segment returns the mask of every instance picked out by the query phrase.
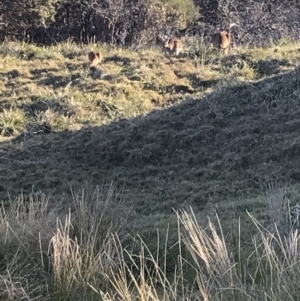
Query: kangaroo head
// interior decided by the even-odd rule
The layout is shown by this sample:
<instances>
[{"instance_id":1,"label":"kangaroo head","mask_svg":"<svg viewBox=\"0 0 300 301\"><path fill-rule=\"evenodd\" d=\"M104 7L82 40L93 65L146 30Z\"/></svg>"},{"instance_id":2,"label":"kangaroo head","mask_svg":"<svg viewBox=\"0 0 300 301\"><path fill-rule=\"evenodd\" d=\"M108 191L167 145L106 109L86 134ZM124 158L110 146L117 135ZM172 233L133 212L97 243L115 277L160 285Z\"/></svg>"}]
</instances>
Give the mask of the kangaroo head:
<instances>
[{"instance_id":1,"label":"kangaroo head","mask_svg":"<svg viewBox=\"0 0 300 301\"><path fill-rule=\"evenodd\" d=\"M95 65L99 63L100 63L101 59L101 55L100 52L96 52L93 51L89 52L88 57L88 58L91 64Z\"/></svg>"},{"instance_id":2,"label":"kangaroo head","mask_svg":"<svg viewBox=\"0 0 300 301\"><path fill-rule=\"evenodd\" d=\"M171 45L170 39L167 39L165 42L165 46L166 48L170 47L170 43Z\"/></svg>"}]
</instances>

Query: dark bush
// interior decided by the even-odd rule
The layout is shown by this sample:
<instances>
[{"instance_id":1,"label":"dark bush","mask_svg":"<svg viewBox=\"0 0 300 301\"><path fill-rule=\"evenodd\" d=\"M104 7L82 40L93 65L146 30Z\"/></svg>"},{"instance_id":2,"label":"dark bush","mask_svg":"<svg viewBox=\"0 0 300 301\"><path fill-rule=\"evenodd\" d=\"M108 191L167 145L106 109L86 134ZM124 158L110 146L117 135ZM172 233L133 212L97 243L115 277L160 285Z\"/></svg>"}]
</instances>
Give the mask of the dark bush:
<instances>
[{"instance_id":1,"label":"dark bush","mask_svg":"<svg viewBox=\"0 0 300 301\"><path fill-rule=\"evenodd\" d=\"M10 0L0 4L0 15L2 15L2 27L0 27L0 35L1 39L11 36L40 43L49 43L65 41L66 39L71 38L78 42L82 42L87 43L91 41L106 42L112 44L138 46L143 45L155 40L157 34L164 34L170 28L185 28L197 15L197 9L191 0L166 0L162 1L144 0L66 0L62 1L56 0L42 0L38 1L30 0Z\"/></svg>"}]
</instances>

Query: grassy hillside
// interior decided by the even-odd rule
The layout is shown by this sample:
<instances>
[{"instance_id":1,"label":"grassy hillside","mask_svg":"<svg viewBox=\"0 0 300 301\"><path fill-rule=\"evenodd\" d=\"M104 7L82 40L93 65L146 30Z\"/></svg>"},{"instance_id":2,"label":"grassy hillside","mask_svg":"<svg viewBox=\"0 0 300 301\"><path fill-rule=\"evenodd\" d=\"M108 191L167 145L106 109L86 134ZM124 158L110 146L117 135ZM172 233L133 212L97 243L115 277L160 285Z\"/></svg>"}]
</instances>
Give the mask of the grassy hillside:
<instances>
[{"instance_id":1,"label":"grassy hillside","mask_svg":"<svg viewBox=\"0 0 300 301\"><path fill-rule=\"evenodd\" d=\"M168 59L157 49L135 52L122 49L101 48L105 58L103 64L96 69L90 69L86 62L88 47L84 48L70 44L47 48L10 43L1 46L0 127L1 134L0 155L0 196L4 203L2 215L3 225L18 212L17 216L30 212L37 218L29 233L35 234L42 229L41 248L46 249L55 226L54 216L70 207L76 222L71 237L83 233L93 233L98 212L100 222L114 225L112 229L133 234L140 233L152 251L165 247L157 244L155 236L158 228L164 230L170 222L169 247L178 240L176 225L179 218L171 209L187 209L191 205L201 224L207 225L206 215L219 214L227 240L234 240L238 217L242 217L243 232L246 238L243 242L250 241L254 227L244 227L252 223L245 210L251 211L261 222L283 222L287 201L296 204L299 191L300 164L298 158L300 72L297 63L300 57L299 46L290 44L262 49L234 49L232 55L221 60L210 50L194 44L190 54L179 58ZM0 257L23 240L23 235L17 238L5 239L6 247L0 248ZM29 235L29 243L22 250L36 246L36 240ZM21 194L16 203L8 202ZM12 226L13 234L20 232ZM85 213L84 205L90 209ZM179 253L172 251L171 257Z\"/></svg>"},{"instance_id":2,"label":"grassy hillside","mask_svg":"<svg viewBox=\"0 0 300 301\"><path fill-rule=\"evenodd\" d=\"M69 185L82 185L87 179L96 185L114 179L117 184L140 195L137 209L141 212L156 212L169 211L172 206L185 205L192 205L203 209L210 203L227 204L219 201L256 197L268 179L297 178L295 168L291 169L289 164L295 164L285 156L290 142L295 140L297 134L294 130L290 109L297 116L295 105L297 100L290 97L298 88L298 70L273 77L276 72L294 70L299 55L297 45L290 45L271 49L236 50L234 55L221 61L210 51L201 62L196 56L170 59L166 58L160 50L146 50L138 53L117 49L102 48L106 60L99 68L90 70L86 62L86 54L89 48L80 48L71 44L48 48L41 48L17 44L4 44L1 51L3 56L0 124L3 142L10 141L1 145L4 176L1 180L1 197L5 200L7 192L13 195L20 192L31 193L33 184L36 190L50 191L55 195L69 192Z\"/></svg>"}]
</instances>

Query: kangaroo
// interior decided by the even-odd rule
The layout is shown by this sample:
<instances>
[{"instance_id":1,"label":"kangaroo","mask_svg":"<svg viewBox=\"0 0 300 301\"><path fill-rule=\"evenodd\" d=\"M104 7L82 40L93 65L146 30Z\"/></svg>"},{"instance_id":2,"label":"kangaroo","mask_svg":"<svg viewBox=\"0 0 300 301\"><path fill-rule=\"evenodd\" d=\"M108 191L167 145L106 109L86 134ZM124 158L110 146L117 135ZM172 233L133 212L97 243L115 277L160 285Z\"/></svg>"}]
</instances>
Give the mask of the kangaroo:
<instances>
[{"instance_id":1,"label":"kangaroo","mask_svg":"<svg viewBox=\"0 0 300 301\"><path fill-rule=\"evenodd\" d=\"M89 62L90 60L91 66L94 66L100 63L101 63L102 60L102 56L100 52L96 52L93 51L89 52L88 57Z\"/></svg>"},{"instance_id":2,"label":"kangaroo","mask_svg":"<svg viewBox=\"0 0 300 301\"><path fill-rule=\"evenodd\" d=\"M168 39L167 40L166 38L164 47L168 54L170 56L175 54L177 56L181 53L179 52L183 52L184 48L183 50L184 46L183 43L180 38L174 37Z\"/></svg>"},{"instance_id":3,"label":"kangaroo","mask_svg":"<svg viewBox=\"0 0 300 301\"><path fill-rule=\"evenodd\" d=\"M223 52L223 55L227 55L231 45L231 35L230 31L231 27L235 26L236 25L235 23L231 23L227 32L226 30L219 32L218 32L212 35L212 41L213 47Z\"/></svg>"}]
</instances>

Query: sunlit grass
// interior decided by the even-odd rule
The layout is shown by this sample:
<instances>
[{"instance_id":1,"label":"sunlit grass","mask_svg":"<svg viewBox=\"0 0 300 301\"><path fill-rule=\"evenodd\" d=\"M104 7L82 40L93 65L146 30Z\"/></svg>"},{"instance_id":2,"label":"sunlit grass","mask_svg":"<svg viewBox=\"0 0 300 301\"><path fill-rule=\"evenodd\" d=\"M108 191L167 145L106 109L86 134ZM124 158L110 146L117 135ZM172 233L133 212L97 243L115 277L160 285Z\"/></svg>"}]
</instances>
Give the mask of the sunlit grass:
<instances>
[{"instance_id":1,"label":"sunlit grass","mask_svg":"<svg viewBox=\"0 0 300 301\"><path fill-rule=\"evenodd\" d=\"M1 135L6 136L10 136L13 132L15 135L20 133L25 127L27 122L27 118L25 113L22 109L16 108L12 108L8 109L3 109L3 110L0 114L0 129Z\"/></svg>"},{"instance_id":2,"label":"sunlit grass","mask_svg":"<svg viewBox=\"0 0 300 301\"><path fill-rule=\"evenodd\" d=\"M242 81L252 81L275 72L290 70L299 58L297 44L284 41L266 48L244 49L240 48L232 49L231 53L232 57L220 60L213 49L200 37L195 40L188 42L186 54L179 58L167 58L159 47L155 49L142 49L136 52L123 48L117 48L103 44L78 45L70 40L54 46L40 47L35 45L18 42L3 42L0 54L3 58L0 70L3 83L0 87L0 94L10 98L11 102L31 104L32 99L42 98L47 102L47 98L55 98L59 103L62 98L68 99L67 103L74 112L70 114L76 118L54 111L50 104L47 112L37 112L45 119L49 119L53 130L58 130L72 128L80 128L88 123L95 125L107 124L119 116L135 117L146 114L157 108L165 108L174 103L174 99L182 100L190 95L184 91L192 91L199 96L212 92L224 78ZM2 113L8 117L2 117L2 127L11 127L16 129L10 134L11 138L16 135L34 119L21 109L13 113L14 107L8 105L9 110ZM87 60L87 53L91 50L98 50L102 52L105 60L94 70L90 70ZM275 59L282 62L277 69ZM99 103L107 104L106 108L99 107ZM17 121L10 120L14 113ZM242 56L247 54L247 60Z\"/></svg>"}]
</instances>

